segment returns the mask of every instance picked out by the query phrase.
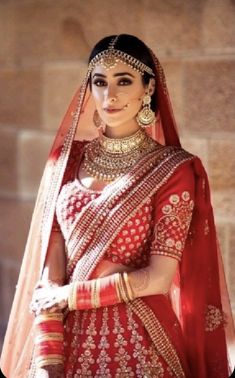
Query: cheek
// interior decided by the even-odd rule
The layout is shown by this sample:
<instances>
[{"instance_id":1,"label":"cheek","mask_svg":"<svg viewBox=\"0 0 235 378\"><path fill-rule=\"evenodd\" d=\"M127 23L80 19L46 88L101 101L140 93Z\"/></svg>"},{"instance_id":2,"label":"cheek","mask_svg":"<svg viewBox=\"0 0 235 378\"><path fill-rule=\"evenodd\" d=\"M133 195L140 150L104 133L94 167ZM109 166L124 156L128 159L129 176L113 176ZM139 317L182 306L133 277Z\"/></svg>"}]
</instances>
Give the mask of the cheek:
<instances>
[{"instance_id":1,"label":"cheek","mask_svg":"<svg viewBox=\"0 0 235 378\"><path fill-rule=\"evenodd\" d=\"M91 93L96 105L102 104L101 103L103 99L103 95L102 91L96 88L97 87L92 87L92 89Z\"/></svg>"},{"instance_id":2,"label":"cheek","mask_svg":"<svg viewBox=\"0 0 235 378\"><path fill-rule=\"evenodd\" d=\"M143 88L138 85L138 86L131 88L132 89L128 92L130 93L126 93L126 102L129 102L131 106L136 108L140 108L142 104L142 100L145 93L145 92L144 88Z\"/></svg>"},{"instance_id":3,"label":"cheek","mask_svg":"<svg viewBox=\"0 0 235 378\"><path fill-rule=\"evenodd\" d=\"M127 110L129 114L132 113L137 114L140 109L141 109L142 105L142 99L141 94L136 94L136 96L128 99L130 100L126 102L130 104L129 105L127 109Z\"/></svg>"}]
</instances>

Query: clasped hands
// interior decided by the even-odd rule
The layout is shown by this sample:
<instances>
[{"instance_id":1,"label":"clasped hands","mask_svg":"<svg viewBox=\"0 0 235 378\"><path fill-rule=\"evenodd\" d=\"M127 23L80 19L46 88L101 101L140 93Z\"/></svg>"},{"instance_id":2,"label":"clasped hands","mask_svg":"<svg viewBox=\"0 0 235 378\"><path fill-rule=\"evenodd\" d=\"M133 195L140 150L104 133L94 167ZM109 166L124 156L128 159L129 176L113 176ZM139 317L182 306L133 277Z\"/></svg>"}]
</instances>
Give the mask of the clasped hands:
<instances>
[{"instance_id":1,"label":"clasped hands","mask_svg":"<svg viewBox=\"0 0 235 378\"><path fill-rule=\"evenodd\" d=\"M34 313L36 316L46 311L52 313L65 308L68 306L68 300L70 287L67 285L62 286L52 285L46 282L39 282L35 287L32 299L30 306L30 312Z\"/></svg>"}]
</instances>

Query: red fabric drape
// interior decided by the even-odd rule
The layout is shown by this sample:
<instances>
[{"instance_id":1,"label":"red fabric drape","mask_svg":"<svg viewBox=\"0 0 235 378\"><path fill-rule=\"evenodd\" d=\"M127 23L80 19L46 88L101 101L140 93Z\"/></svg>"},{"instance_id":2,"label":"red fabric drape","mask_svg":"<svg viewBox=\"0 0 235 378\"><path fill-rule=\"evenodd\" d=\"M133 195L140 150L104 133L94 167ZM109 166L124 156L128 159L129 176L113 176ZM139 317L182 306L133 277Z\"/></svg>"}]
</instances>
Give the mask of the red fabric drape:
<instances>
[{"instance_id":1,"label":"red fabric drape","mask_svg":"<svg viewBox=\"0 0 235 378\"><path fill-rule=\"evenodd\" d=\"M227 351L231 351L234 344L234 329L228 297L224 280L220 252L218 248L209 193L209 188L205 172L199 160L195 159L194 171L197 178L195 205L195 209L190 232L179 273L179 282L174 284L180 295L171 298L175 309L179 309L178 314L182 327L189 358L189 362L192 376L196 378L226 378L228 367ZM27 313L35 284L39 279L46 255L46 248L50 235L57 195L62 182L73 139L92 139L97 136L97 130L86 125L92 125L92 119L94 108L86 76L80 92L78 91L71 103L57 135L44 173L37 200L15 297L1 358L1 366L4 373L7 377L22 378L26 376L30 365L33 347L32 323L34 319ZM162 144L180 146L180 143L162 68L156 57L152 54L155 63L156 83L156 90L158 110L156 127L150 132L153 137ZM225 328L221 324L212 331L205 331L205 314L208 305L225 312L227 324ZM229 359L233 369L235 361L234 354L229 353ZM61 146L61 154L56 157L54 153Z\"/></svg>"}]
</instances>

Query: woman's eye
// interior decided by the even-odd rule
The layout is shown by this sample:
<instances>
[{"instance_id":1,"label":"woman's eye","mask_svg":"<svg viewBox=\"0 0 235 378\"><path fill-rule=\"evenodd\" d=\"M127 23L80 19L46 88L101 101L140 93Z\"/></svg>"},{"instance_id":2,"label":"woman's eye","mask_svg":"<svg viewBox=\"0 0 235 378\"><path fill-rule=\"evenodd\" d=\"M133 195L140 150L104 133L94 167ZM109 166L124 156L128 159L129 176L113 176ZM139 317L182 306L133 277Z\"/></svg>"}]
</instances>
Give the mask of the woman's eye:
<instances>
[{"instance_id":1,"label":"woman's eye","mask_svg":"<svg viewBox=\"0 0 235 378\"><path fill-rule=\"evenodd\" d=\"M118 84L123 86L132 84L132 81L130 79L124 78L125 79L122 79L118 82L120 83Z\"/></svg>"},{"instance_id":2,"label":"woman's eye","mask_svg":"<svg viewBox=\"0 0 235 378\"><path fill-rule=\"evenodd\" d=\"M93 83L93 85L95 85L99 87L105 86L106 84L107 83L103 80L98 79L100 80L95 80Z\"/></svg>"}]
</instances>

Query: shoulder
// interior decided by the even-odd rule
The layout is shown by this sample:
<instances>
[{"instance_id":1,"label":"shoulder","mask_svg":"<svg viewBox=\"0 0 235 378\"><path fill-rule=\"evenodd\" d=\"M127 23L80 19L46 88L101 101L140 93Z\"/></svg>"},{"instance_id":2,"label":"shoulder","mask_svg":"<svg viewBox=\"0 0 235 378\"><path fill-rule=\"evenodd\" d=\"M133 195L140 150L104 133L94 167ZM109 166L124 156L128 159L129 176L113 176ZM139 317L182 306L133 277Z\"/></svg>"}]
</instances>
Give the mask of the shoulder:
<instances>
[{"instance_id":1,"label":"shoulder","mask_svg":"<svg viewBox=\"0 0 235 378\"><path fill-rule=\"evenodd\" d=\"M189 152L184 149L180 147L168 146L161 146L161 153L164 157L161 161L165 174L165 182L161 190L173 190L176 188L181 189L185 189L187 188L192 190L195 184L195 162L199 159Z\"/></svg>"},{"instance_id":2,"label":"shoulder","mask_svg":"<svg viewBox=\"0 0 235 378\"><path fill-rule=\"evenodd\" d=\"M160 147L162 151L165 155L169 157L173 157L180 156L182 160L183 159L193 159L195 156L193 154L181 147L175 146L166 146L160 145Z\"/></svg>"},{"instance_id":3,"label":"shoulder","mask_svg":"<svg viewBox=\"0 0 235 378\"><path fill-rule=\"evenodd\" d=\"M181 147L171 146L167 146L161 145L156 143L156 148L155 146L154 154L156 154L157 159L155 160L156 162L156 168L160 167L164 167L164 170L166 174L174 173L176 171L188 170L192 169L192 161L193 161L198 158L192 154Z\"/></svg>"}]
</instances>

